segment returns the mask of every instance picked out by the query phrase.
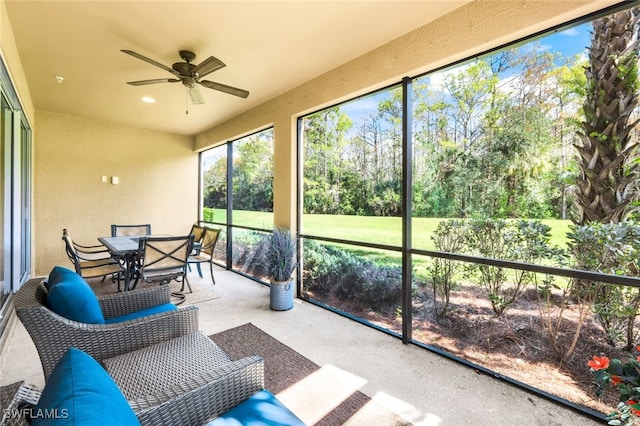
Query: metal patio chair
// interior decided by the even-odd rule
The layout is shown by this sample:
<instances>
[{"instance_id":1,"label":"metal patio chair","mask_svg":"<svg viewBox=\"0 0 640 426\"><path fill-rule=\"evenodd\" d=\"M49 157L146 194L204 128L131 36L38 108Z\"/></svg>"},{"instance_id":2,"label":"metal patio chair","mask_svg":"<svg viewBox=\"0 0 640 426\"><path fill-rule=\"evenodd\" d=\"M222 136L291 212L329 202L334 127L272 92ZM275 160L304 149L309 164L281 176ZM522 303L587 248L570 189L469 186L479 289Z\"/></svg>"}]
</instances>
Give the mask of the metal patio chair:
<instances>
[{"instance_id":1,"label":"metal patio chair","mask_svg":"<svg viewBox=\"0 0 640 426\"><path fill-rule=\"evenodd\" d=\"M62 238L65 243L65 248L67 256L74 266L75 271L84 278L97 278L102 277L103 281L107 276L111 276L118 284L118 290L120 290L120 278L124 270L120 262L111 255L106 247L102 245L86 246L80 245L74 242L67 229L63 229L63 234Z\"/></svg>"},{"instance_id":2,"label":"metal patio chair","mask_svg":"<svg viewBox=\"0 0 640 426\"><path fill-rule=\"evenodd\" d=\"M220 233L220 229L209 228L205 228L199 247L195 249L189 257L188 261L188 265L195 264L197 268L199 276L202 278L201 263L209 263L210 272L213 284L215 285L215 280L213 270L213 256L215 247Z\"/></svg>"},{"instance_id":3,"label":"metal patio chair","mask_svg":"<svg viewBox=\"0 0 640 426\"><path fill-rule=\"evenodd\" d=\"M125 225L111 224L111 237L122 236L146 236L151 235L151 224L131 225Z\"/></svg>"},{"instance_id":4,"label":"metal patio chair","mask_svg":"<svg viewBox=\"0 0 640 426\"><path fill-rule=\"evenodd\" d=\"M139 242L140 272L140 278L146 282L155 282L161 284L167 284L174 280L183 284L179 293L173 293L173 296L178 298L184 301L184 284L186 283L191 293L192 290L187 278L187 262L189 255L193 248L194 235L190 234L185 236L155 237L148 237L140 238Z\"/></svg>"}]
</instances>

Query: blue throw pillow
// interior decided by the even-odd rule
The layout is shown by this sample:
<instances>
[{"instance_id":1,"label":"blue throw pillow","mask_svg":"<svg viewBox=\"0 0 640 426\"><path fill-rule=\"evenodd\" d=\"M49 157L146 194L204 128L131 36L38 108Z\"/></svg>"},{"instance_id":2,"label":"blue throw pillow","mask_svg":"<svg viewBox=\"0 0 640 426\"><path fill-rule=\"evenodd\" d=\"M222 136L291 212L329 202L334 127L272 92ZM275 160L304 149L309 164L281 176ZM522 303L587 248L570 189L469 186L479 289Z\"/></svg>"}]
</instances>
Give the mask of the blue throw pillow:
<instances>
[{"instance_id":1,"label":"blue throw pillow","mask_svg":"<svg viewBox=\"0 0 640 426\"><path fill-rule=\"evenodd\" d=\"M249 398L207 424L206 426L273 426L277 425L282 426L305 426L305 424L268 390L264 389L253 395Z\"/></svg>"},{"instance_id":2,"label":"blue throw pillow","mask_svg":"<svg viewBox=\"0 0 640 426\"><path fill-rule=\"evenodd\" d=\"M59 266L55 266L50 273L47 280L45 280L45 287L49 290L54 286L65 279L69 277L73 277L75 275L79 275L75 271L64 267Z\"/></svg>"},{"instance_id":3,"label":"blue throw pillow","mask_svg":"<svg viewBox=\"0 0 640 426\"><path fill-rule=\"evenodd\" d=\"M140 425L139 421L117 385L98 362L82 351L72 347L67 350L52 372L47 381L37 405L31 413L33 417L31 425Z\"/></svg>"},{"instance_id":4,"label":"blue throw pillow","mask_svg":"<svg viewBox=\"0 0 640 426\"><path fill-rule=\"evenodd\" d=\"M50 288L47 298L47 303L50 309L60 315L72 320L84 323L93 324L104 324L105 322L98 300L93 290L80 275L75 273L71 274L64 273L64 278Z\"/></svg>"},{"instance_id":5,"label":"blue throw pillow","mask_svg":"<svg viewBox=\"0 0 640 426\"><path fill-rule=\"evenodd\" d=\"M127 314L117 317L105 320L105 324L111 324L140 318L169 311L174 311L178 309L177 306L172 303L163 304L144 309Z\"/></svg>"}]
</instances>

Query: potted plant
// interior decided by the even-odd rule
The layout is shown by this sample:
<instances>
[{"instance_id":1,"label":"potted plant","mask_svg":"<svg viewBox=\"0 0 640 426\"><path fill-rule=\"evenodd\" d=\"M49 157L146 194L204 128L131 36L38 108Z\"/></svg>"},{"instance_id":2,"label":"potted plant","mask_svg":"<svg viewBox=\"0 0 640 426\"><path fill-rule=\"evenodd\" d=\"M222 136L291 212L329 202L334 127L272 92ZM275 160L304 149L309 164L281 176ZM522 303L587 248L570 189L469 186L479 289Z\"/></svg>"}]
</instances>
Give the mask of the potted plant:
<instances>
[{"instance_id":1,"label":"potted plant","mask_svg":"<svg viewBox=\"0 0 640 426\"><path fill-rule=\"evenodd\" d=\"M294 285L293 272L297 266L296 257L296 242L292 237L289 229L280 227L274 229L271 235L268 239L267 251L265 256L268 273L270 280L270 305L271 309L281 311L293 308Z\"/></svg>"}]
</instances>

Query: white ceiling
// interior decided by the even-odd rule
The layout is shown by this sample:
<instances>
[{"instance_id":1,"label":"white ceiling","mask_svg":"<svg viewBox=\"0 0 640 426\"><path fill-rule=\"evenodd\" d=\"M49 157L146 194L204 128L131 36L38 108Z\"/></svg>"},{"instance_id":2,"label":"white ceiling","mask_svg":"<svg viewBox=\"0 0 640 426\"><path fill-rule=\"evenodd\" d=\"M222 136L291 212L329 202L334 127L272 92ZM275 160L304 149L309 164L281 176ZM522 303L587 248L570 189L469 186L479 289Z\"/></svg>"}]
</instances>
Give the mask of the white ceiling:
<instances>
[{"instance_id":1,"label":"white ceiling","mask_svg":"<svg viewBox=\"0 0 640 426\"><path fill-rule=\"evenodd\" d=\"M329 1L314 0L156 1L46 1L6 0L6 7L33 101L36 109L113 121L138 127L187 135L195 135L334 68L461 6L471 0L351 0ZM228 65L203 78L248 90L251 94L245 99L201 87L206 104L187 106L187 94L183 85L166 83L141 86L128 86L127 81L174 77L169 72L123 53L120 49L129 49L168 66L179 61L178 51L185 49L197 53L196 64L213 55ZM141 102L142 96L151 96L158 101L152 105ZM56 75L65 78L61 84L56 81Z\"/></svg>"}]
</instances>

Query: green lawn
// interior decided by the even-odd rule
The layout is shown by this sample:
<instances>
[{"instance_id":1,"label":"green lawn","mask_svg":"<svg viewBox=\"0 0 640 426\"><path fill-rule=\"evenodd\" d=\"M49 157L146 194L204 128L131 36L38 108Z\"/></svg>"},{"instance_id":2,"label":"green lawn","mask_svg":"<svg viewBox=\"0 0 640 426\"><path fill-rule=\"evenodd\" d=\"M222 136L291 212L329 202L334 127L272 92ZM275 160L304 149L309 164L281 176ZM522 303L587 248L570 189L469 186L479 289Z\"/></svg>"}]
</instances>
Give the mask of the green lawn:
<instances>
[{"instance_id":1,"label":"green lawn","mask_svg":"<svg viewBox=\"0 0 640 426\"><path fill-rule=\"evenodd\" d=\"M401 219L394 217L379 217L336 215L313 215L305 214L303 218L303 234L311 235L395 246L400 247L402 226ZM430 237L442 219L438 218L413 218L412 223L412 247L422 249L433 250L434 247ZM273 226L273 213L246 211L233 211L234 224L269 229ZM558 220L549 219L541 221L551 228L551 245L557 245L564 248L567 242L567 234L571 222L567 220ZM224 210L216 209L214 215L215 220L223 222L226 214Z\"/></svg>"}]
</instances>

